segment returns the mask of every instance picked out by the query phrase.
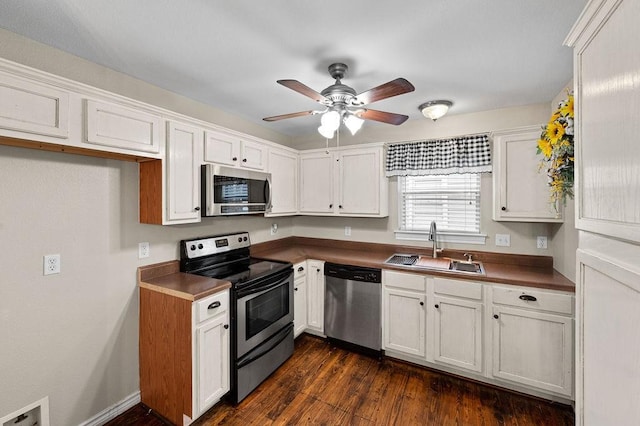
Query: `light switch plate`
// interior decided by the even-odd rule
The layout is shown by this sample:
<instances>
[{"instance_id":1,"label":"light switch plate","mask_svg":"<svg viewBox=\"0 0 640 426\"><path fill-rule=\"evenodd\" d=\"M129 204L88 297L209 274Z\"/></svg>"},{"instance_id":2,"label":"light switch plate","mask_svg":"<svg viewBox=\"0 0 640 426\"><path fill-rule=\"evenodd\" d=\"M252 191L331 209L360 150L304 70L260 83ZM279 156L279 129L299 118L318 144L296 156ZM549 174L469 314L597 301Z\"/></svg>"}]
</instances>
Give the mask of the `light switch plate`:
<instances>
[{"instance_id":1,"label":"light switch plate","mask_svg":"<svg viewBox=\"0 0 640 426\"><path fill-rule=\"evenodd\" d=\"M496 234L495 240L495 244L496 246L500 246L509 247L510 245L510 234Z\"/></svg>"},{"instance_id":2,"label":"light switch plate","mask_svg":"<svg viewBox=\"0 0 640 426\"><path fill-rule=\"evenodd\" d=\"M345 226L345 236L351 236L351 227L349 226Z\"/></svg>"}]
</instances>

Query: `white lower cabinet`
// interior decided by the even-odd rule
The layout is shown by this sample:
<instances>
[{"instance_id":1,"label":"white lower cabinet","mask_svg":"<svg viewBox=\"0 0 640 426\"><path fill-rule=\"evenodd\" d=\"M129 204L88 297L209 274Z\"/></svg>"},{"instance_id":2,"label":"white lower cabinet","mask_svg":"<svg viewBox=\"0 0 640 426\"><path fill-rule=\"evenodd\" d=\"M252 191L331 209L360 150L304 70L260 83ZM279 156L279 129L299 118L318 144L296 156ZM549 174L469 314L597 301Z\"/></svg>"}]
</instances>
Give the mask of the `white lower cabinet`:
<instances>
[{"instance_id":1,"label":"white lower cabinet","mask_svg":"<svg viewBox=\"0 0 640 426\"><path fill-rule=\"evenodd\" d=\"M307 302L308 298L307 293L307 278L306 267L307 261L298 263L293 266L294 270L294 337L298 336L306 330L308 322L307 321Z\"/></svg>"},{"instance_id":2,"label":"white lower cabinet","mask_svg":"<svg viewBox=\"0 0 640 426\"><path fill-rule=\"evenodd\" d=\"M510 288L493 286L492 322L492 361L491 376L500 379L567 396L573 396L573 316L573 295L520 288Z\"/></svg>"},{"instance_id":3,"label":"white lower cabinet","mask_svg":"<svg viewBox=\"0 0 640 426\"><path fill-rule=\"evenodd\" d=\"M434 282L433 311L433 356L435 362L479 373L483 370L483 318L482 284L472 282L435 278Z\"/></svg>"},{"instance_id":4,"label":"white lower cabinet","mask_svg":"<svg viewBox=\"0 0 640 426\"><path fill-rule=\"evenodd\" d=\"M523 392L567 402L573 399L574 341L574 297L573 293L508 285L502 285L383 270L382 322L383 348L387 355Z\"/></svg>"},{"instance_id":5,"label":"white lower cabinet","mask_svg":"<svg viewBox=\"0 0 640 426\"><path fill-rule=\"evenodd\" d=\"M414 357L424 358L426 348L425 343L426 321L426 277L421 275L408 274L385 270L383 274L383 349Z\"/></svg>"},{"instance_id":6,"label":"white lower cabinet","mask_svg":"<svg viewBox=\"0 0 640 426\"><path fill-rule=\"evenodd\" d=\"M230 340L228 303L229 299L229 290L213 295L194 304L194 337L195 347L193 352L194 356L193 383L193 396L192 400L194 419L198 417L220 400L222 396L230 390Z\"/></svg>"},{"instance_id":7,"label":"white lower cabinet","mask_svg":"<svg viewBox=\"0 0 640 426\"><path fill-rule=\"evenodd\" d=\"M324 335L324 305L325 289L324 262L317 260L307 260L307 319L307 330L313 334Z\"/></svg>"}]
</instances>

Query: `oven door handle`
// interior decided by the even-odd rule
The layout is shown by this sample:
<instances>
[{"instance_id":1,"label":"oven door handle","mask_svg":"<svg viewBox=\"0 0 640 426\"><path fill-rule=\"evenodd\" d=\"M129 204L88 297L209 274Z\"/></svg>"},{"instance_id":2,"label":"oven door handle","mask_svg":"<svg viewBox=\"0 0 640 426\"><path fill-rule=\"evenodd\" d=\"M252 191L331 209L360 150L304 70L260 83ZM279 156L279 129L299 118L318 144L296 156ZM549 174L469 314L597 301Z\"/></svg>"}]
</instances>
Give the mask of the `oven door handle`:
<instances>
[{"instance_id":1,"label":"oven door handle","mask_svg":"<svg viewBox=\"0 0 640 426\"><path fill-rule=\"evenodd\" d=\"M289 336L290 330L292 326L291 325L280 331L280 335L267 345L263 345L263 347L258 347L259 351L244 359L237 364L238 369L251 363L255 361L268 353L277 346Z\"/></svg>"},{"instance_id":2,"label":"oven door handle","mask_svg":"<svg viewBox=\"0 0 640 426\"><path fill-rule=\"evenodd\" d=\"M272 282L262 285L254 287L241 288L236 291L236 298L240 299L249 295L254 295L274 288L282 285L283 283L288 282L290 274L288 273L283 277L278 277L278 279Z\"/></svg>"}]
</instances>

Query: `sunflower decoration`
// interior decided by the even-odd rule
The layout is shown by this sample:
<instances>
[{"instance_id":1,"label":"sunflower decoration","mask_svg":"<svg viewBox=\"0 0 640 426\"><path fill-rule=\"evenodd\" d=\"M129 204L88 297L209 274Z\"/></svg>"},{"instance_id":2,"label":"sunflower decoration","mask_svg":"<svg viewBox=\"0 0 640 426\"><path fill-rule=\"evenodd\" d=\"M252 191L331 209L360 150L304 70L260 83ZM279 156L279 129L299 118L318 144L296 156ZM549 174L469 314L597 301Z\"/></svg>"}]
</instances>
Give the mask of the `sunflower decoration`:
<instances>
[{"instance_id":1,"label":"sunflower decoration","mask_svg":"<svg viewBox=\"0 0 640 426\"><path fill-rule=\"evenodd\" d=\"M543 158L540 163L539 171L545 170L549 179L550 193L550 202L557 208L560 202L565 206L567 197L573 199L574 169L574 97L572 92L568 92L568 98L559 103L557 110L553 113L547 125L543 127L540 139L537 144L537 154L542 154Z\"/></svg>"}]
</instances>

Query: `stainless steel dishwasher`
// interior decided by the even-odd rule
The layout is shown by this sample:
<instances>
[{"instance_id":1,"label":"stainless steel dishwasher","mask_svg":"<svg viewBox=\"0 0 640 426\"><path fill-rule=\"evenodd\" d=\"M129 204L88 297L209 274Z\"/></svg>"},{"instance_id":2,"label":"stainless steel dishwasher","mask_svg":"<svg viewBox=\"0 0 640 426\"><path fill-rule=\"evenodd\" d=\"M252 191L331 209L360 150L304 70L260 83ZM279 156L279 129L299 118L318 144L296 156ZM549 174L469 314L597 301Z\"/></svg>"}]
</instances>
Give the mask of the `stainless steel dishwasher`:
<instances>
[{"instance_id":1,"label":"stainless steel dishwasher","mask_svg":"<svg viewBox=\"0 0 640 426\"><path fill-rule=\"evenodd\" d=\"M329 263L325 263L324 269L325 277L324 330L328 338L337 340L380 353L381 349L381 270L377 269Z\"/></svg>"}]
</instances>

